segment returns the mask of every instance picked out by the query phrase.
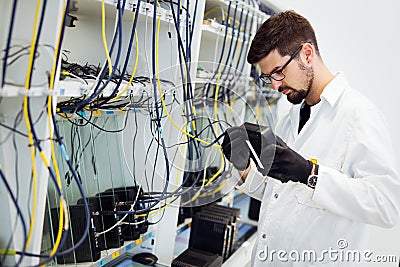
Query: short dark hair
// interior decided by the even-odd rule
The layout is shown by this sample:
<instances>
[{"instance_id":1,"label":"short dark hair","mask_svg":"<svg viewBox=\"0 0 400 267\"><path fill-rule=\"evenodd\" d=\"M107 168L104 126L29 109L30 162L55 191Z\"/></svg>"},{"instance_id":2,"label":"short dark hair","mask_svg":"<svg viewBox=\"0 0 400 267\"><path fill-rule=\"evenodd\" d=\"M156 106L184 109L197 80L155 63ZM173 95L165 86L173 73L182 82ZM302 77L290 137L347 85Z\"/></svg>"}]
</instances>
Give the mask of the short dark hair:
<instances>
[{"instance_id":1,"label":"short dark hair","mask_svg":"<svg viewBox=\"0 0 400 267\"><path fill-rule=\"evenodd\" d=\"M302 43L311 42L315 47L317 55L319 56L319 51L314 31L311 25L307 19L293 11L285 11L273 15L267 20L266 20L258 30L251 44L247 58L248 63L253 64L258 63L272 51L276 49L281 56L291 55Z\"/></svg>"}]
</instances>

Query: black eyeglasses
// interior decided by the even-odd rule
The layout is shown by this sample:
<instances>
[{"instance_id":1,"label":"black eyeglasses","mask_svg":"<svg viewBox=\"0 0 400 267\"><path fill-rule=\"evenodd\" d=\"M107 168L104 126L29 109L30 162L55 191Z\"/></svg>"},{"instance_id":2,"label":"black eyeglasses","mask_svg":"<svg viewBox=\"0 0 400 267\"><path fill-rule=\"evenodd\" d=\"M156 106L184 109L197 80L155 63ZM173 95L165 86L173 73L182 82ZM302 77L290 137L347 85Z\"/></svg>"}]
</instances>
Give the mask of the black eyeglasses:
<instances>
[{"instance_id":1,"label":"black eyeglasses","mask_svg":"<svg viewBox=\"0 0 400 267\"><path fill-rule=\"evenodd\" d=\"M303 43L291 56L289 60L279 69L274 71L270 74L266 74L262 73L259 77L260 80L267 84L271 84L272 83L271 79L275 80L276 81L282 81L285 77L285 73L284 75L283 71L288 65L298 54L301 50L303 46Z\"/></svg>"}]
</instances>

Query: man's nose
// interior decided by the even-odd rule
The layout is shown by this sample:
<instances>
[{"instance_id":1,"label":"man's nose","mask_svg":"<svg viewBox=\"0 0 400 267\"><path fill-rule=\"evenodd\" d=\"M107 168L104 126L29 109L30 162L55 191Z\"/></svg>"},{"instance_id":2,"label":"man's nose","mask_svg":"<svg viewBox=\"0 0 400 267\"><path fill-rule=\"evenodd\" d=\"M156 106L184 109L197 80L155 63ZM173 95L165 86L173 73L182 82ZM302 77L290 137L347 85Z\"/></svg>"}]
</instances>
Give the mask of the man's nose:
<instances>
[{"instance_id":1,"label":"man's nose","mask_svg":"<svg viewBox=\"0 0 400 267\"><path fill-rule=\"evenodd\" d=\"M277 89L282 85L282 81L276 81L272 79L271 80L271 88L275 90L279 90Z\"/></svg>"}]
</instances>

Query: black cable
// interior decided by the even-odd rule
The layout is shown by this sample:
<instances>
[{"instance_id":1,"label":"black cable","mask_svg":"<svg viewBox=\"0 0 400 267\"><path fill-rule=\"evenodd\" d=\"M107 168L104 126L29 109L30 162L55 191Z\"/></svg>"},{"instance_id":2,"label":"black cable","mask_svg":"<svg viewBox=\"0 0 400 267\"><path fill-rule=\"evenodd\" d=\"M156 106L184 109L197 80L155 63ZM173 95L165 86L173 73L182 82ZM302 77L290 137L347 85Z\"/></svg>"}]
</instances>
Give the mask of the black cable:
<instances>
[{"instance_id":1,"label":"black cable","mask_svg":"<svg viewBox=\"0 0 400 267\"><path fill-rule=\"evenodd\" d=\"M242 6L239 22L238 30L238 34L233 52L232 60L231 60L227 75L227 101L228 105L231 105L231 101L230 97L231 93L231 89L238 80L240 80L241 76L237 74L238 70L237 69L239 63L241 59L241 53L239 53L239 56L236 64L236 68L234 69L235 75L233 75L229 76L231 72L232 68L232 65L239 41L240 33L240 25L242 25L242 19L243 15L244 7ZM244 29L243 34L243 39L245 39L244 34L245 36L247 26L247 22L249 13L248 9L246 16ZM244 45L244 41L241 47L242 49ZM221 100L224 101L224 95ZM226 112L225 115L226 117Z\"/></svg>"},{"instance_id":2,"label":"black cable","mask_svg":"<svg viewBox=\"0 0 400 267\"><path fill-rule=\"evenodd\" d=\"M34 46L34 50L33 54L35 55L37 50L39 41L41 34L43 24L44 20L45 11L47 6L47 0L44 0L42 5L42 9L38 27L38 33L37 31L36 41ZM31 70L29 74L30 75L29 80L28 88L30 88L31 87L32 77L33 74L35 61L36 57L33 57L31 65Z\"/></svg>"},{"instance_id":3,"label":"black cable","mask_svg":"<svg viewBox=\"0 0 400 267\"><path fill-rule=\"evenodd\" d=\"M0 126L1 126L11 131L27 138L28 138L28 135L18 130L7 125L0 122Z\"/></svg>"},{"instance_id":4,"label":"black cable","mask_svg":"<svg viewBox=\"0 0 400 267\"><path fill-rule=\"evenodd\" d=\"M254 10L253 15L251 20L251 24L249 25L251 25L248 38L247 37L247 42L246 49L244 50L248 51L250 44L250 39L253 22L255 12ZM241 66L240 70L243 71L246 61L247 60L243 60L242 62L242 66ZM258 14L257 12L257 16L256 20L258 21Z\"/></svg>"},{"instance_id":5,"label":"black cable","mask_svg":"<svg viewBox=\"0 0 400 267\"><path fill-rule=\"evenodd\" d=\"M157 93L156 72L156 54L155 56L156 51L155 47L156 37L157 15L157 8L156 1L154 1L153 6L153 27L152 58L152 73L154 97L155 101L157 98ZM157 128L159 132L163 150L164 158L166 166L166 179L163 191L166 193L170 177L170 171L168 161L168 157L163 136L162 134L162 130L159 111L158 108L155 108L156 116L156 122ZM156 206L160 201L156 201L151 204L146 208L141 210L137 210L131 213L136 213L136 214L147 211Z\"/></svg>"},{"instance_id":6,"label":"black cable","mask_svg":"<svg viewBox=\"0 0 400 267\"><path fill-rule=\"evenodd\" d=\"M90 213L86 197L82 187L78 180L77 174L72 166L65 148L65 146L63 143L56 124L56 119L52 108L51 110L51 114L54 127L54 132L56 136L57 140L59 144L61 153L68 166L77 185L80 194L83 199L84 204L83 202L85 208L86 222L84 230L84 234L82 235L81 239L76 242L74 246L61 252L57 252L54 256L59 256L64 255L71 252L81 245L84 242L89 231L90 225ZM63 235L63 238L66 237L66 235ZM40 263L39 266L41 265Z\"/></svg>"},{"instance_id":7,"label":"black cable","mask_svg":"<svg viewBox=\"0 0 400 267\"><path fill-rule=\"evenodd\" d=\"M36 53L41 34L44 18L46 8L47 4L47 0L44 0L43 3L39 22L38 27L38 29L35 41L33 53L34 54ZM35 142L39 151L42 151L38 140L37 139L36 133L34 127L31 114L30 113L30 99L28 96L27 101L27 105L29 121L31 129L31 132L33 136ZM32 87L31 86L32 76L34 69L35 57L33 57L31 64L31 70L29 74L29 79L28 88ZM27 248L24 246L21 252L21 256L19 260L16 265L20 265L21 263ZM54 180L55 182L54 172L53 174L50 168L48 168L50 175ZM62 194L59 190L60 196L62 195Z\"/></svg>"},{"instance_id":8,"label":"black cable","mask_svg":"<svg viewBox=\"0 0 400 267\"><path fill-rule=\"evenodd\" d=\"M186 26L185 30L186 38L186 56L185 60L186 62L190 62L191 56L191 52L189 44L190 44L189 33L189 12L186 11ZM189 9L190 4L190 0L186 0L187 9ZM187 72L190 73L190 69L191 64L189 64L189 69L187 69Z\"/></svg>"},{"instance_id":9,"label":"black cable","mask_svg":"<svg viewBox=\"0 0 400 267\"><path fill-rule=\"evenodd\" d=\"M16 140L16 136L15 132L11 132L10 135L11 133L13 137L12 141L15 155L14 163L15 161L14 173L15 171L15 181L16 193L15 193L17 201L18 201L19 197L19 177L18 164L19 160L18 153L18 148ZM0 261L0 266L2 266L7 256L7 252L11 247L13 239L13 235L11 235L7 243L6 249L5 250L6 252L3 256ZM20 110L17 114L14 120L13 128L16 129L19 124L21 123L22 119L22 110ZM14 229L16 229L18 221L18 214L16 214Z\"/></svg>"},{"instance_id":10,"label":"black cable","mask_svg":"<svg viewBox=\"0 0 400 267\"><path fill-rule=\"evenodd\" d=\"M231 72L234 58L238 44L240 35L240 26L242 22L243 12L244 9L242 5L239 22L239 25L237 31L237 36L234 48L232 52L232 56L229 65L228 71L226 75L226 80L222 82L225 84L227 83L227 86L224 86L222 91L222 95L221 102L224 102L225 98L225 92L226 90L227 101L230 105L230 93L232 84L231 83L229 76ZM236 4L235 10L234 21L232 27L232 34L230 47L228 53L224 67L221 73L223 74L224 73L228 63L235 35L236 16L238 4ZM236 74L231 76L236 77ZM226 116L226 113L223 114Z\"/></svg>"},{"instance_id":11,"label":"black cable","mask_svg":"<svg viewBox=\"0 0 400 267\"><path fill-rule=\"evenodd\" d=\"M190 139L193 139L200 138L201 134L205 132L205 131L209 129L213 129L213 127L211 127L215 124L218 124L222 122L226 123L229 127L233 127L225 120L219 120L212 122L210 121L208 125L203 128L199 133L192 138ZM168 148L172 148L178 146L187 144L192 141L189 140L187 141L178 143L168 146L165 147ZM205 145L200 142L199 145L202 147L209 147L216 143L214 140L211 145ZM154 132L152 132L152 133L154 137ZM156 140L158 144L158 140L156 138ZM220 138L220 135L219 137L216 138ZM209 120L211 119L209 118L208 118ZM160 142L159 145L161 145Z\"/></svg>"},{"instance_id":12,"label":"black cable","mask_svg":"<svg viewBox=\"0 0 400 267\"><path fill-rule=\"evenodd\" d=\"M122 47L122 21L121 8L117 4L118 10L118 26L116 29L113 39L109 54L110 54L111 57L113 51L116 39L117 34L118 36L118 48L115 63L113 67L112 65L112 69L111 74L103 85L99 88L100 85L107 71L108 63L107 61L105 62L103 70L99 78L99 80L92 94L86 99L78 103L77 104L75 110L74 108L74 112L82 109L88 104L94 100L104 89L112 79L114 75L118 65L121 53ZM119 3L120 0L118 0L118 2Z\"/></svg>"},{"instance_id":13,"label":"black cable","mask_svg":"<svg viewBox=\"0 0 400 267\"><path fill-rule=\"evenodd\" d=\"M241 46L239 54L239 58L236 65L235 69L238 69L239 65L241 61L244 48L247 41L247 36L251 34L251 32L249 32L247 35L248 17L249 19L250 10L248 9L246 13L246 16L244 24L243 35L243 42ZM251 29L253 21L253 16L251 16L250 27L250 31ZM240 27L239 28L240 30Z\"/></svg>"},{"instance_id":14,"label":"black cable","mask_svg":"<svg viewBox=\"0 0 400 267\"><path fill-rule=\"evenodd\" d=\"M211 81L213 81L218 73L220 65L221 65L225 49L226 41L228 33L229 23L230 14L231 6L232 1L229 1L229 2L226 21L225 26L225 35L222 46L220 57L218 61L218 65L211 79ZM206 92L204 96L207 98L208 98L209 91L210 89L210 84L211 84L210 82L206 84L207 88Z\"/></svg>"},{"instance_id":15,"label":"black cable","mask_svg":"<svg viewBox=\"0 0 400 267\"><path fill-rule=\"evenodd\" d=\"M137 114L137 112L134 112L135 126L135 131L133 136L132 145L132 159L133 161L132 172L134 183L136 187L138 186L136 180L136 169L135 152L136 140L138 132Z\"/></svg>"},{"instance_id":16,"label":"black cable","mask_svg":"<svg viewBox=\"0 0 400 267\"><path fill-rule=\"evenodd\" d=\"M6 77L7 63L8 56L11 42L13 29L16 12L17 2L19 1L15 0L13 2L13 3L11 15L10 24L8 33L7 38L5 53L3 60L3 65L2 78L1 87L4 88L5 81Z\"/></svg>"},{"instance_id":17,"label":"black cable","mask_svg":"<svg viewBox=\"0 0 400 267\"><path fill-rule=\"evenodd\" d=\"M195 0L195 6L193 14L193 22L191 26L190 38L190 42L189 47L190 51L191 51L193 36L195 25L196 20L197 16L198 0ZM189 61L191 61L191 57L190 56Z\"/></svg>"},{"instance_id":18,"label":"black cable","mask_svg":"<svg viewBox=\"0 0 400 267\"><path fill-rule=\"evenodd\" d=\"M90 113L89 119L87 119L79 112L75 113L78 114L76 115L82 118L80 120L84 119L85 121L85 123L79 124L73 121L72 119L68 118L67 119L70 123L74 125L79 127L83 127L89 124L91 119L92 119L93 115L93 111L88 112ZM84 114L86 114L85 112Z\"/></svg>"},{"instance_id":19,"label":"black cable","mask_svg":"<svg viewBox=\"0 0 400 267\"><path fill-rule=\"evenodd\" d=\"M131 33L125 60L123 68L121 73L125 74L128 64L133 44L137 22L138 20L141 0L138 0L136 7L135 16L135 18L132 26ZM106 97L102 103L103 104L107 103L109 101L116 96L119 88L123 79L123 75L121 75L120 78L117 83L114 90L110 95L109 97ZM134 11L133 9L132 12Z\"/></svg>"},{"instance_id":20,"label":"black cable","mask_svg":"<svg viewBox=\"0 0 400 267\"><path fill-rule=\"evenodd\" d=\"M86 119L84 116L79 113L75 113L89 124L94 126L96 128L102 131L110 133L115 133L122 132L126 127L128 118L129 112L130 111L126 111L128 114L127 114L125 119L123 128L114 130L111 130L103 128L94 123L89 120L91 119ZM72 121L69 122L73 123L76 126L83 126L78 124L77 124ZM85 125L87 125L86 123Z\"/></svg>"},{"instance_id":21,"label":"black cable","mask_svg":"<svg viewBox=\"0 0 400 267\"><path fill-rule=\"evenodd\" d=\"M16 266L19 266L20 265L25 254L25 245L27 238L27 228L25 222L25 220L20 207L17 200L14 195L10 186L1 168L0 169L0 176L3 182L4 183L9 195L11 198L15 207L16 207L18 216L21 218L21 221L23 229L23 237L24 243L23 241L24 247L24 248L20 253L21 256L16 264Z\"/></svg>"},{"instance_id":22,"label":"black cable","mask_svg":"<svg viewBox=\"0 0 400 267\"><path fill-rule=\"evenodd\" d=\"M234 14L232 26L232 30L230 43L227 55L225 61L224 65L223 63L223 68L221 72L221 76L225 71L227 66L230 59L231 54L232 50L232 48L235 36L235 31L236 17L238 5L237 1L235 6L234 13ZM229 17L228 18L227 27L229 27ZM242 11L243 13L243 8ZM229 14L227 15L229 16Z\"/></svg>"}]
</instances>

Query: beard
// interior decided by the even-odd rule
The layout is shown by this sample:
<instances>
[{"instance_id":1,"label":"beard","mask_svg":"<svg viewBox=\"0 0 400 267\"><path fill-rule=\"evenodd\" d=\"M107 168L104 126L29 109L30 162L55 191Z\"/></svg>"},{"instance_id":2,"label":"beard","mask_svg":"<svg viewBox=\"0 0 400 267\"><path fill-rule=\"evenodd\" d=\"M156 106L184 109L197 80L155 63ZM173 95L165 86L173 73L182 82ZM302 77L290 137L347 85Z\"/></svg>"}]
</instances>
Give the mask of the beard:
<instances>
[{"instance_id":1,"label":"beard","mask_svg":"<svg viewBox=\"0 0 400 267\"><path fill-rule=\"evenodd\" d=\"M304 84L304 89L293 89L295 88L288 86L283 86L278 88L279 92L281 92L287 89L291 90L290 91L287 95L287 99L290 103L295 104L299 104L306 98L310 91L313 83L314 77L314 72L312 68L313 67L307 67L305 66L301 63L299 63L299 67L304 73L304 79L301 84Z\"/></svg>"},{"instance_id":2,"label":"beard","mask_svg":"<svg viewBox=\"0 0 400 267\"><path fill-rule=\"evenodd\" d=\"M309 90L299 89L301 90L296 90L292 89L292 92L287 95L287 100L291 103L297 105L295 104L300 104L303 100L304 99L305 99L308 94Z\"/></svg>"}]
</instances>

